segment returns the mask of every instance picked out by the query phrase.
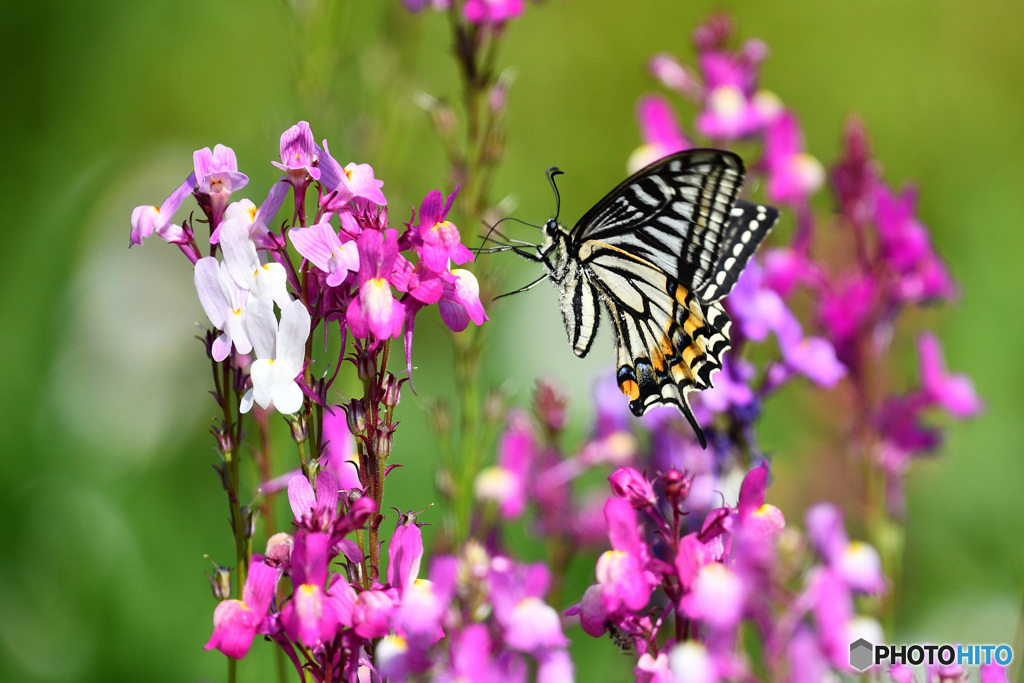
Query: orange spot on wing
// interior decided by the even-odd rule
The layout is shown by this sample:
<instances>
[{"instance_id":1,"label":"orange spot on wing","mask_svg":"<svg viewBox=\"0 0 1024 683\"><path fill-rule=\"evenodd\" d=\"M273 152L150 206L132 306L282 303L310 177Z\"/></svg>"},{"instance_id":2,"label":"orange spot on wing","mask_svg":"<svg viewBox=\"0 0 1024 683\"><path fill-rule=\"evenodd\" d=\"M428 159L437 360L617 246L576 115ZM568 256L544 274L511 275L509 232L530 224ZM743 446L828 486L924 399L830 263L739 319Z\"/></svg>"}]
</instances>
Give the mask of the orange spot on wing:
<instances>
[{"instance_id":1,"label":"orange spot on wing","mask_svg":"<svg viewBox=\"0 0 1024 683\"><path fill-rule=\"evenodd\" d=\"M627 396L632 401L639 398L639 387L636 381L630 380L625 380L618 385L623 394Z\"/></svg>"}]
</instances>

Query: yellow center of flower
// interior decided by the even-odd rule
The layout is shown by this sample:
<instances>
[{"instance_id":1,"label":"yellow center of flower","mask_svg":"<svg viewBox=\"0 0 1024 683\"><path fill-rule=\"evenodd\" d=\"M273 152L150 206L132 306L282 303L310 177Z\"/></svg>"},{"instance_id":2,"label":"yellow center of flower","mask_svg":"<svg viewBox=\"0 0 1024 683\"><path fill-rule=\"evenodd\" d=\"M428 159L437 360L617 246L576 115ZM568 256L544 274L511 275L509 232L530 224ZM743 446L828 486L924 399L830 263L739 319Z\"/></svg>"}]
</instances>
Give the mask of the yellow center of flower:
<instances>
[{"instance_id":1,"label":"yellow center of flower","mask_svg":"<svg viewBox=\"0 0 1024 683\"><path fill-rule=\"evenodd\" d=\"M348 180L351 181L353 175L351 170L347 168L346 168L342 170L345 174Z\"/></svg>"}]
</instances>

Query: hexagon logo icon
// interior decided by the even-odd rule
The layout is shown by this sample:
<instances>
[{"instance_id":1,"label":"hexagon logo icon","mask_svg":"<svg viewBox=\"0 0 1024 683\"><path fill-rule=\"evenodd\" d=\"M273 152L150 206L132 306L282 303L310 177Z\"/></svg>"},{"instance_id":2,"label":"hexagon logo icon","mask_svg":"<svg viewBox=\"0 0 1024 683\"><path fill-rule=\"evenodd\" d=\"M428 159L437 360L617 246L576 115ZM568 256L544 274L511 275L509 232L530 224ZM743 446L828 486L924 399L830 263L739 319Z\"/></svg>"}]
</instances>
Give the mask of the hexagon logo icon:
<instances>
[{"instance_id":1,"label":"hexagon logo icon","mask_svg":"<svg viewBox=\"0 0 1024 683\"><path fill-rule=\"evenodd\" d=\"M863 671L873 664L873 645L864 638L861 638L851 643L849 658L850 665L859 671Z\"/></svg>"}]
</instances>

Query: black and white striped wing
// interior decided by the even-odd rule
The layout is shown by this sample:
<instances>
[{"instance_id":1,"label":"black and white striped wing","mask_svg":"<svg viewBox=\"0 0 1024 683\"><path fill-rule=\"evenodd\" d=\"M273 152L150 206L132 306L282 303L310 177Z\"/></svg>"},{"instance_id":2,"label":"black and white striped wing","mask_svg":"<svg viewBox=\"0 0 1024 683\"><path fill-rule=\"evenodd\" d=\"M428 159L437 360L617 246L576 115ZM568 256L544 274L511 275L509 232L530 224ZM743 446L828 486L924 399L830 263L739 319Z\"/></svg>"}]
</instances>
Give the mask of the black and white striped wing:
<instances>
[{"instance_id":1,"label":"black and white striped wing","mask_svg":"<svg viewBox=\"0 0 1024 683\"><path fill-rule=\"evenodd\" d=\"M779 211L774 207L738 200L730 213L730 220L720 242L720 252L711 276L698 291L699 298L705 302L717 302L727 295L735 285L747 263L768 234L779 218Z\"/></svg>"},{"instance_id":2,"label":"black and white striped wing","mask_svg":"<svg viewBox=\"0 0 1024 683\"><path fill-rule=\"evenodd\" d=\"M726 247L732 248L730 238L736 225L732 213L744 176L744 166L739 156L727 151L698 149L680 152L655 162L624 181L581 218L570 233L573 243L580 246L593 241L617 248L657 267L685 284L699 296L706 286L715 283L716 269L722 262ZM747 242L756 248L756 239Z\"/></svg>"},{"instance_id":3,"label":"black and white striped wing","mask_svg":"<svg viewBox=\"0 0 1024 683\"><path fill-rule=\"evenodd\" d=\"M617 346L617 379L620 390L628 397L631 411L638 417L653 405L666 404L677 406L690 422L703 446L707 442L689 407L688 392L711 387L711 373L721 368L722 355L729 346L729 318L718 303L702 304L687 286L655 265L616 247L589 241L580 251L580 290L585 292L588 286L606 304L611 318Z\"/></svg>"}]
</instances>

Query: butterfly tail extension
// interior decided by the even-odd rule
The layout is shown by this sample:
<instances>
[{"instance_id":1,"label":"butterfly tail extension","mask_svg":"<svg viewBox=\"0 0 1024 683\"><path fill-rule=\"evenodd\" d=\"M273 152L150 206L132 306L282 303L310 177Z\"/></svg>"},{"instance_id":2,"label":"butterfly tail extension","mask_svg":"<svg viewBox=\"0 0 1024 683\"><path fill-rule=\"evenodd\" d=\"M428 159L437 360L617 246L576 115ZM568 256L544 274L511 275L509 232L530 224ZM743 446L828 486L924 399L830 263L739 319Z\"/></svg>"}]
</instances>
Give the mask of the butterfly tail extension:
<instances>
[{"instance_id":1,"label":"butterfly tail extension","mask_svg":"<svg viewBox=\"0 0 1024 683\"><path fill-rule=\"evenodd\" d=\"M767 236L779 218L779 210L773 207L749 202L742 200L737 200L730 214L730 219L722 239L720 254L705 285L697 294L703 302L717 302L726 296L736 284L747 263Z\"/></svg>"},{"instance_id":2,"label":"butterfly tail extension","mask_svg":"<svg viewBox=\"0 0 1024 683\"><path fill-rule=\"evenodd\" d=\"M713 304L703 307L697 298L685 287L669 279L666 286L672 298L670 311L664 329L656 329L651 320L640 320L619 309L613 312L618 351L618 365L617 378L620 390L628 397L631 411L639 417L654 405L675 405L691 424L702 446L706 448L706 439L691 409L688 396L690 392L712 387L712 374L721 367L721 357L729 347L729 319L721 305Z\"/></svg>"}]
</instances>

